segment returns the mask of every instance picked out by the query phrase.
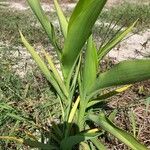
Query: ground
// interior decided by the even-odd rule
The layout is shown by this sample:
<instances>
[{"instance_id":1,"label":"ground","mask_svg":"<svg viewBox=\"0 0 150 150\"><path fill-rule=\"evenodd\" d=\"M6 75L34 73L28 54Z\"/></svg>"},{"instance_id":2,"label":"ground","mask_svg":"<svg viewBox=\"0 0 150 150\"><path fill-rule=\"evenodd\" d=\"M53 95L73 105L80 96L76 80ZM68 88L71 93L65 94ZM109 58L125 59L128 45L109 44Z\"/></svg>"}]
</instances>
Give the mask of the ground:
<instances>
[{"instance_id":1,"label":"ground","mask_svg":"<svg viewBox=\"0 0 150 150\"><path fill-rule=\"evenodd\" d=\"M40 125L48 126L52 120L47 113L48 110L52 110L50 115L55 118L59 118L59 106L57 101L51 101L55 98L47 82L42 76L32 60L31 60L30 56L23 47L20 41L18 33L18 26L25 34L38 51L40 51L41 47L44 47L52 53L52 47L48 44L48 40L45 36L40 26L28 8L24 1L15 0L1 1L0 2L0 33L1 31L0 40L0 56L1 60L0 65L0 113L1 111L0 120L0 126L2 130L0 134L7 133L11 135L15 134L16 135L21 133L25 134L22 130L27 129L33 131L35 128L30 129L27 122L23 123L22 124L20 129L20 120L22 120L21 116L25 116L31 119L35 116L36 122ZM135 0L133 3L136 5L131 5L120 0L109 0L107 6L102 14L105 17L98 20L93 31L97 42L102 41L105 37L106 31L111 20L114 20L110 29L111 37L115 31L123 25L125 27L129 25L139 17L140 22L135 29L134 35L121 42L114 50L110 52L103 63L104 69L108 68L114 64L122 60L139 58L146 58L150 57L150 31L149 6L150 5L148 0ZM112 98L108 104L110 110L117 111L114 121L118 125L136 136L140 141L144 143L150 148L150 118L149 99L147 99L150 95L150 81L143 82L133 85L129 90L119 95ZM117 149L123 150L127 149L126 147L111 136L109 136L110 138L104 140L110 150ZM58 22L56 20L56 15L54 12L54 8L52 4L48 5L44 0L43 7L47 13L51 12L50 18L55 25L58 26ZM63 9L68 17L75 3L64 3L61 1ZM14 143L5 143L1 142L0 146L2 145L1 149L7 149L11 145L10 149L15 149ZM120 16L124 17L118 23L117 20ZM101 31L102 22L105 24L103 29ZM133 120L135 120L135 130L134 132ZM97 35L101 35L101 39L97 39ZM56 108L58 110L57 115L55 112ZM17 114L19 114L19 121L17 121L18 117ZM4 102L7 102L4 108ZM29 148L25 147L24 149L26 150ZM127 0L128 2L132 3L133 2ZM112 111L108 111L110 114Z\"/></svg>"}]
</instances>

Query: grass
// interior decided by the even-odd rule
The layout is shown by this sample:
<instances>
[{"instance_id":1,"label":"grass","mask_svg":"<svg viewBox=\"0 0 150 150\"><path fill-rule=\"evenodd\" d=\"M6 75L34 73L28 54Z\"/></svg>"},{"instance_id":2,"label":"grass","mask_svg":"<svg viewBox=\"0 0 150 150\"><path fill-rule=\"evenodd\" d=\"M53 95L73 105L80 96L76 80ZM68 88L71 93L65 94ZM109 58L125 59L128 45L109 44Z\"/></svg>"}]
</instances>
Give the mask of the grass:
<instances>
[{"instance_id":1,"label":"grass","mask_svg":"<svg viewBox=\"0 0 150 150\"><path fill-rule=\"evenodd\" d=\"M24 31L27 37L31 43L40 43L46 47L48 46L48 40L45 36L40 26L39 28L38 22L31 13L30 11L17 11L9 10L5 8L0 6L0 38L3 43L7 43L12 46L0 46L0 105L0 135L19 135L28 136L24 131L29 131L32 133L37 133L43 129L34 125L42 126L49 130L50 121L57 121L59 117L59 113L60 109L58 101L55 98L53 91L46 80L42 76L38 69L34 67L32 70L28 70L23 79L16 73L16 69L13 67L17 65L23 60L19 57L14 57L14 53L18 52L18 48L14 48L14 46L21 45L18 31L18 27ZM150 22L149 16L150 16L149 6L143 5L131 5L127 4L124 6L119 6L103 13L105 15L99 20L107 22L114 19L117 20L122 16L123 16L118 23L118 25L124 25L126 26L133 23L138 17L140 21L137 27L140 29L144 28L145 29L149 28ZM19 144L16 148L13 142L6 142L0 141L0 149L4 150L19 149ZM97 25L94 30L95 35L99 34L103 36L106 32L107 26L104 26L101 31ZM55 14L51 14L50 18L55 19ZM112 30L111 37L115 32L117 30ZM56 120L51 120L53 116ZM28 148L24 147L25 150L28 150ZM129 20L126 18L132 18ZM39 134L36 136L40 136Z\"/></svg>"},{"instance_id":2,"label":"grass","mask_svg":"<svg viewBox=\"0 0 150 150\"><path fill-rule=\"evenodd\" d=\"M8 41L7 42L12 45L17 45L17 47L20 43L20 39L18 29L20 29L27 33L28 34L26 34L29 40L33 43L39 43L39 42L45 45L47 45L48 41L48 38L44 36L44 32L43 31L39 25L37 20L34 17L30 11L16 11L11 9L7 9L7 7L3 7L1 8L0 9L0 30L1 32L0 39L4 42ZM51 14L51 18L54 18L53 14Z\"/></svg>"},{"instance_id":3,"label":"grass","mask_svg":"<svg viewBox=\"0 0 150 150\"><path fill-rule=\"evenodd\" d=\"M37 68L33 68L33 70L29 70L23 79L18 75L17 75L15 70L13 69L13 65L16 65L17 61L21 61L19 57L14 58L11 54L17 51L15 49L11 51L5 48L1 48L1 54L0 71L0 130L0 135L8 135L13 136L18 135L22 135L18 133L21 133L26 137L25 131L32 132L37 132L41 130L40 126L48 129L50 125L50 121L51 122L55 121L51 117L55 118L59 118L59 114L60 108L59 104L53 93L53 91L47 82L42 76L40 72L39 72ZM6 143L0 140L0 149L15 149L14 144L10 142ZM36 135L39 136L41 135Z\"/></svg>"},{"instance_id":4,"label":"grass","mask_svg":"<svg viewBox=\"0 0 150 150\"><path fill-rule=\"evenodd\" d=\"M134 22L135 20L139 19L139 21L137 27L139 30L144 29L146 29L150 27L150 20L149 15L150 17L150 12L149 10L150 4L148 5L141 4L141 5L136 4L124 3L124 4L116 6L111 8L106 11L103 12L100 17L102 20L107 22L114 20L118 20L118 25L121 25L128 26Z\"/></svg>"}]
</instances>

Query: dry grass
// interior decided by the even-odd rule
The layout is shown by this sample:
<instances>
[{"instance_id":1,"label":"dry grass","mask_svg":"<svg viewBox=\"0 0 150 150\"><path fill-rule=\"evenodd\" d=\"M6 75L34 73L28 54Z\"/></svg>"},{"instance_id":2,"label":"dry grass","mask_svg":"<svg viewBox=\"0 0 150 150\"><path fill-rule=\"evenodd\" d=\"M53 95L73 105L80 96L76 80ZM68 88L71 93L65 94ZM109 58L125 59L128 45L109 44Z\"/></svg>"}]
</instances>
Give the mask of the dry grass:
<instances>
[{"instance_id":1,"label":"dry grass","mask_svg":"<svg viewBox=\"0 0 150 150\"><path fill-rule=\"evenodd\" d=\"M135 84L133 87L122 94L119 95L112 98L111 97L111 102L109 103L109 107L113 108L111 109L116 109L119 111L118 112L115 118L115 124L127 131L133 134L132 130L132 124L130 118L130 114L132 111L135 117L136 127L136 138L148 147L150 148L150 125L149 127L150 121L150 110L149 108L146 112L146 100L145 100L148 95L150 95L150 80L148 81L147 81ZM128 149L125 145L121 143L116 139L113 139L112 137L111 141L108 142L109 148L112 150L128 150ZM140 89L142 88L143 90Z\"/></svg>"}]
</instances>

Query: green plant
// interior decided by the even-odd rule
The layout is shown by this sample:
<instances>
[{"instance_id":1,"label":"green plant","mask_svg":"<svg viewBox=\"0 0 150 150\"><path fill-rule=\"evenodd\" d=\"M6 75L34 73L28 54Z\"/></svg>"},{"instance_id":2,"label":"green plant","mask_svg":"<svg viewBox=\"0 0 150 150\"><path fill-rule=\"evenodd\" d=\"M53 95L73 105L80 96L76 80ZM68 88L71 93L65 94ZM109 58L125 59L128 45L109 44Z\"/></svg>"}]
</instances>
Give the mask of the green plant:
<instances>
[{"instance_id":1,"label":"green plant","mask_svg":"<svg viewBox=\"0 0 150 150\"><path fill-rule=\"evenodd\" d=\"M79 0L69 20L66 19L59 5L56 0L54 2L64 39L63 49L59 44L55 32L54 27L45 15L39 0L27 0L29 4L42 26L48 36L51 43L56 51L58 60L60 64L61 74L58 72L58 68L54 64L50 55L44 50L43 51L45 59L39 56L35 50L28 42L20 31L21 38L23 43L30 53L47 79L53 87L61 105L62 113L59 124L54 123L49 134L43 134L41 142L34 138L28 139L24 139L12 137L2 136L0 138L5 139L13 140L35 148L46 150L55 150L60 149L64 150L79 149L106 149L103 143L101 143L100 137L105 134L105 131L109 132L131 148L135 150L146 150L147 148L136 140L133 136L114 125L106 116L103 109L99 107L99 111L95 110L95 105L99 105L101 102L105 102L106 99L129 88L131 86L125 86L107 93L103 95L101 91L106 88L110 87L130 84L150 78L150 60L139 60L125 61L118 64L109 70L104 72L98 67L98 63L105 57L107 53L123 39L133 28L137 21L123 31L118 33L110 40L106 43L101 44L101 47L97 48L96 47L92 37L92 29L100 13L106 2L106 0Z\"/></svg>"}]
</instances>

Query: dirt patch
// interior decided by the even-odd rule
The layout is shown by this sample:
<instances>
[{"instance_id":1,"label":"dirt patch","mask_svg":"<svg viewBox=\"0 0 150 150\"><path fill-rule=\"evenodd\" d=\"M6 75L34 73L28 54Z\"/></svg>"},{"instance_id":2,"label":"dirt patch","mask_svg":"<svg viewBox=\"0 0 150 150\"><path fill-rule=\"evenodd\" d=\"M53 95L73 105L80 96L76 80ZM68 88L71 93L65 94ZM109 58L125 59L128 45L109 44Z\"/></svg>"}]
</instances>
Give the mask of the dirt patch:
<instances>
[{"instance_id":1,"label":"dirt patch","mask_svg":"<svg viewBox=\"0 0 150 150\"><path fill-rule=\"evenodd\" d=\"M144 57L150 57L150 31L148 28L148 30L142 33L136 34L128 38L122 42L108 54L108 56L117 60L118 61L120 61L130 59L142 59Z\"/></svg>"}]
</instances>

